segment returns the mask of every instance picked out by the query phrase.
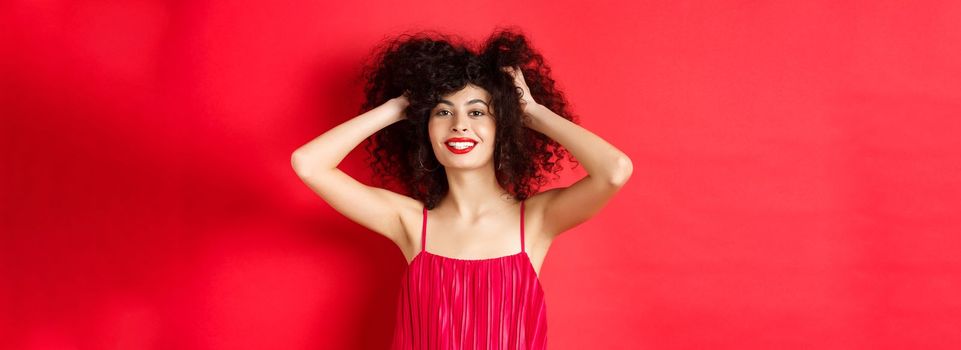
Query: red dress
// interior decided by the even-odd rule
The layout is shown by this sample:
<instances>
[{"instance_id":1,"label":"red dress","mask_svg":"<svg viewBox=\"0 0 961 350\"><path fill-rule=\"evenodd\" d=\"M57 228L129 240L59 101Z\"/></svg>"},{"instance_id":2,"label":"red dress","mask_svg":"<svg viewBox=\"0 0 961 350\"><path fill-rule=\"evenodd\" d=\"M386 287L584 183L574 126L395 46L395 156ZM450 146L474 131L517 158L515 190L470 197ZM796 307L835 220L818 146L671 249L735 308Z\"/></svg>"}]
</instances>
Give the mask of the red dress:
<instances>
[{"instance_id":1,"label":"red dress","mask_svg":"<svg viewBox=\"0 0 961 350\"><path fill-rule=\"evenodd\" d=\"M423 209L422 250L414 257L404 272L397 300L396 323L391 350L414 349L418 350L437 349L482 349L487 350L546 349L546 307L544 292L524 246L523 220L524 204L522 200L520 207L520 233L521 251L512 255L483 259L459 259L436 255L426 251L426 231L427 209Z\"/></svg>"}]
</instances>

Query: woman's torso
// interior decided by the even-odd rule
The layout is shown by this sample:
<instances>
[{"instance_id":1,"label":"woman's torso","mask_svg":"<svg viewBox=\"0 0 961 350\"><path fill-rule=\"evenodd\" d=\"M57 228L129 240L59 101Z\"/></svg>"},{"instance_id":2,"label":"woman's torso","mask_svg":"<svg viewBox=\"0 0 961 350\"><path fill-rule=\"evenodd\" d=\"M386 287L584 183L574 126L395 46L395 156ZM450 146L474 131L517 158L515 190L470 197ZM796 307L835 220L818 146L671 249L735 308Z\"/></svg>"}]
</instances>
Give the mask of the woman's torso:
<instances>
[{"instance_id":1,"label":"woman's torso","mask_svg":"<svg viewBox=\"0 0 961 350\"><path fill-rule=\"evenodd\" d=\"M466 227L464 231L457 231L457 225L453 223L453 234L443 222L433 226L426 207L422 208L422 215L419 246L405 269L397 298L396 326L391 349L546 349L546 300L536 271L526 248L523 201L514 220L516 230L497 228L503 220L488 220L486 225L473 224ZM429 237L444 237L448 244L457 244L461 247L492 247L517 246L513 252L502 252L497 255L449 255L432 251ZM501 244L505 232L515 231L513 238L514 244ZM493 250L476 248L470 252L480 251L485 254ZM484 227L487 231L473 232L479 227ZM512 216L499 212L501 219Z\"/></svg>"}]
</instances>

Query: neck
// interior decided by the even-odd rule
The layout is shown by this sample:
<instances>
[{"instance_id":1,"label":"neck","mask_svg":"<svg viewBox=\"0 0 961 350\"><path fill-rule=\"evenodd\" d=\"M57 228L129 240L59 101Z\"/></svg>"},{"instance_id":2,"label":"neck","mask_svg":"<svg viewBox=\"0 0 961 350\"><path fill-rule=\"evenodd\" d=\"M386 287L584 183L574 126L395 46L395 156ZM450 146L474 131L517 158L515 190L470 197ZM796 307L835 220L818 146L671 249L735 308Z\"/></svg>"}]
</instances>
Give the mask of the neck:
<instances>
[{"instance_id":1,"label":"neck","mask_svg":"<svg viewBox=\"0 0 961 350\"><path fill-rule=\"evenodd\" d=\"M440 206L448 207L459 217L471 220L500 210L509 205L517 202L509 193L498 184L492 162L485 166L472 169L460 169L446 168L447 179L449 186L448 194L441 200Z\"/></svg>"}]
</instances>

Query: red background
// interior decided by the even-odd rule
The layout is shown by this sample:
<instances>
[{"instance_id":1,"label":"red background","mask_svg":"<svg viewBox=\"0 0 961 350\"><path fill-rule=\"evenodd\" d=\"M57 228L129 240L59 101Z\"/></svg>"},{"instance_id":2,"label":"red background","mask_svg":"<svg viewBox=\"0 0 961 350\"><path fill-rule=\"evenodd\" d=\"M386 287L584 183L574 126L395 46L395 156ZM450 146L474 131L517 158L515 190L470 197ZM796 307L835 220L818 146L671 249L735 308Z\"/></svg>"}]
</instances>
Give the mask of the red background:
<instances>
[{"instance_id":1,"label":"red background","mask_svg":"<svg viewBox=\"0 0 961 350\"><path fill-rule=\"evenodd\" d=\"M833 1L796 2L698 1L560 3L549 1L383 3L341 2L7 1L0 5L2 90L2 232L0 244L0 347L22 349L378 349L388 346L403 256L389 241L340 216L302 184L290 168L289 155L297 147L356 114L361 98L360 61L381 38L410 29L438 29L480 41L498 24L519 24L544 54L584 125L630 155L635 169L632 179L600 215L561 236L553 245L541 273L547 296L551 349L955 349L961 347L961 138L961 2ZM370 184L360 147L344 161L341 169ZM578 168L553 186L567 185L585 174Z\"/></svg>"}]
</instances>

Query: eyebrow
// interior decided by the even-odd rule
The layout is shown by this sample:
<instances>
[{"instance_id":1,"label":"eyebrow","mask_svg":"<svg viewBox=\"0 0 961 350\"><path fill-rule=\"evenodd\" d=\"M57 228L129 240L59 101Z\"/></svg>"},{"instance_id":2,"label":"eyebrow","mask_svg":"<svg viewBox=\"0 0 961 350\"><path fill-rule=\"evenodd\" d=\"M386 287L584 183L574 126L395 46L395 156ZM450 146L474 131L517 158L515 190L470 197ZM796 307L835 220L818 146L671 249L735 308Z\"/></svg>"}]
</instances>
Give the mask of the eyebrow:
<instances>
[{"instance_id":1,"label":"eyebrow","mask_svg":"<svg viewBox=\"0 0 961 350\"><path fill-rule=\"evenodd\" d=\"M483 103L483 104L488 106L489 107L488 103L480 99L473 99L469 101L464 104L467 105L475 103ZM451 106L455 105L450 101L442 99L440 102Z\"/></svg>"}]
</instances>

